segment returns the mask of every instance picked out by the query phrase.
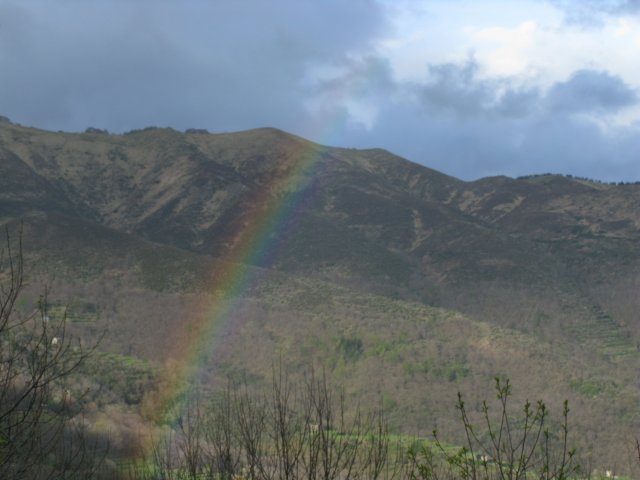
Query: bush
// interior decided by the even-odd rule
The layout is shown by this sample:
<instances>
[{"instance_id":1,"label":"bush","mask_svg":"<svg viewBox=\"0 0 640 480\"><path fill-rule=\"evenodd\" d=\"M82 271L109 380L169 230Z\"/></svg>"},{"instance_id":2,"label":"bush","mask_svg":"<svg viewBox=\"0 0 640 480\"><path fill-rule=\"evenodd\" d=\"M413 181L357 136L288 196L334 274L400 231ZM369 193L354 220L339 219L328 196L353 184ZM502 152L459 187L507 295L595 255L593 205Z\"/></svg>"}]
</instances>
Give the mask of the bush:
<instances>
[{"instance_id":1,"label":"bush","mask_svg":"<svg viewBox=\"0 0 640 480\"><path fill-rule=\"evenodd\" d=\"M529 401L525 402L520 416L513 416L508 404L512 393L510 383L496 378L495 385L499 407L497 416L492 417L486 400L482 403L483 428L476 428L470 420L462 395L458 394L457 408L459 412L464 432L465 445L457 449L447 448L441 442L436 431L432 432L436 442L435 450L428 447L412 448L408 454L415 466L415 478L421 480L445 478L454 478L464 480L492 479L509 480L524 480L531 478L560 480L577 477L581 469L575 461L575 450L568 450L568 404L565 400L559 431L552 431L548 425L548 411L545 404L539 400L534 407Z\"/></svg>"}]
</instances>

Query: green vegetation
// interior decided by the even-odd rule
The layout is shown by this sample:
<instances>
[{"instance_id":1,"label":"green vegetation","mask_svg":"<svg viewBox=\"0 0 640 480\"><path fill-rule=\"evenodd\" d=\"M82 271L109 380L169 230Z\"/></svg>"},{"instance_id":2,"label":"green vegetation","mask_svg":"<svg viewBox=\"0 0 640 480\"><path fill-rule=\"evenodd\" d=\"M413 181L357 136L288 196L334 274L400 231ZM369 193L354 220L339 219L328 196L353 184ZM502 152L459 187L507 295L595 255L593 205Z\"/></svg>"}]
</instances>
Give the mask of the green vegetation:
<instances>
[{"instance_id":1,"label":"green vegetation","mask_svg":"<svg viewBox=\"0 0 640 480\"><path fill-rule=\"evenodd\" d=\"M342 354L345 361L355 361L362 355L363 351L363 344L362 340L356 337L349 338L341 337L338 343L338 349Z\"/></svg>"},{"instance_id":2,"label":"green vegetation","mask_svg":"<svg viewBox=\"0 0 640 480\"><path fill-rule=\"evenodd\" d=\"M156 383L158 372L149 362L132 357L105 352L100 352L95 354L80 367L78 372L92 379L95 384L95 390L86 392L82 397L85 402L95 402L99 407L111 403L123 402L127 405L139 405L143 400L145 393L151 391Z\"/></svg>"}]
</instances>

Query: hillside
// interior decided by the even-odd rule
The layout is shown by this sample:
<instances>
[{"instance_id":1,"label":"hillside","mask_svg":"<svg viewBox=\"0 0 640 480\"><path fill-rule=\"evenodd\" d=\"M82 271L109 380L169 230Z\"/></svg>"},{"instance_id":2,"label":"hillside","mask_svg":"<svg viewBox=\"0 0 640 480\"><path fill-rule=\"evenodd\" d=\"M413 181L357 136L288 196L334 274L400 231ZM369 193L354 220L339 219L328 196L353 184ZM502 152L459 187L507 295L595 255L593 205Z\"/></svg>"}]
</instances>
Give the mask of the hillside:
<instances>
[{"instance_id":1,"label":"hillside","mask_svg":"<svg viewBox=\"0 0 640 480\"><path fill-rule=\"evenodd\" d=\"M570 399L581 441L621 463L629 431L640 426L640 352L640 322L637 309L640 185L610 185L553 175L516 179L497 177L465 183L380 150L356 150L321 146L271 128L228 134L185 133L153 128L121 135L53 133L6 123L0 124L0 219L15 232L20 219L25 221L25 246L32 282L23 308L31 308L44 281L53 283L52 303L69 303L73 331L89 339L108 331L99 348L128 358L148 360L158 366L180 362L211 317L219 318L204 367L205 377L214 384L227 375L246 378L259 387L269 376L271 362L282 355L296 372L312 361L324 365L347 386L350 397L373 405L381 396L395 427L406 432L426 434L435 426L452 435L455 391L461 390L476 401L491 396L491 379L497 375L510 376L519 397L545 397L556 411L565 397ZM143 394L132 403L134 410L144 404Z\"/></svg>"},{"instance_id":2,"label":"hillside","mask_svg":"<svg viewBox=\"0 0 640 480\"><path fill-rule=\"evenodd\" d=\"M147 129L117 136L100 133L62 134L2 124L0 138L6 179L18 187L28 181L29 188L15 193L9 184L2 210L8 214L48 211L93 222L161 244L216 257L231 256L246 226L262 215L259 210L275 203L286 215L269 240L283 254L246 260L266 267L312 275L344 284L459 309L474 315L485 312L495 321L518 323L518 317L527 316L534 304L548 303L548 297L576 297L599 308L634 311L636 304L623 306L607 300L608 294L633 287L638 264L638 204L640 185L607 185L552 175L517 180L501 177L462 182L380 150L362 151L324 147L273 129L227 134L184 134L168 129ZM637 342L639 326L634 316L626 315L618 321ZM503 311L504 295L532 297L530 302L508 302L515 311ZM482 295L482 306L475 297Z\"/></svg>"}]
</instances>

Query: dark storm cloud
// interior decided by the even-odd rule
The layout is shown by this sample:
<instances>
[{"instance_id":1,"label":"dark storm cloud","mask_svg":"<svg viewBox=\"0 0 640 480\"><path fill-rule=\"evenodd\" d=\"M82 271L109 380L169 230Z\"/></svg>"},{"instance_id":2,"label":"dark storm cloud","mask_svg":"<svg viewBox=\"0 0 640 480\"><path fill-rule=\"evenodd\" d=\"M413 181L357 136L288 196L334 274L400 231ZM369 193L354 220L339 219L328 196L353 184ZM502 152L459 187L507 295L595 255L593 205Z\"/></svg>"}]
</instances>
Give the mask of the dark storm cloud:
<instances>
[{"instance_id":1,"label":"dark storm cloud","mask_svg":"<svg viewBox=\"0 0 640 480\"><path fill-rule=\"evenodd\" d=\"M461 66L451 63L436 65L430 65L428 69L431 79L429 83L419 88L419 96L428 109L432 109L455 113L461 115L471 115L480 113L490 109L495 101L495 93L493 87L488 82L476 81L478 66L475 61L471 60Z\"/></svg>"},{"instance_id":2,"label":"dark storm cloud","mask_svg":"<svg viewBox=\"0 0 640 480\"><path fill-rule=\"evenodd\" d=\"M0 111L18 122L54 129L81 130L90 125L118 131L150 125L169 125L179 128L198 126L218 130L231 130L267 125L291 128L299 123L306 113L300 100L305 72L314 64L339 60L350 52L365 49L386 25L378 4L367 0L317 2L313 0L285 1L194 1L185 6L184 2L140 0L135 2L113 1L75 2L16 1L0 3Z\"/></svg>"},{"instance_id":3,"label":"dark storm cloud","mask_svg":"<svg viewBox=\"0 0 640 480\"><path fill-rule=\"evenodd\" d=\"M513 79L503 78L479 79L479 66L473 58L462 64L447 63L429 66L429 82L415 87L418 97L428 112L441 112L453 114L459 117L480 116L494 116L521 117L533 114L542 108L548 108L551 112L574 113L612 113L634 105L638 103L638 93L619 77L605 72L585 69L574 72L568 80L556 83L544 95L539 89L518 87L513 86Z\"/></svg>"},{"instance_id":4,"label":"dark storm cloud","mask_svg":"<svg viewBox=\"0 0 640 480\"><path fill-rule=\"evenodd\" d=\"M589 70L581 70L574 73L569 80L555 84L547 94L547 103L552 111L575 113L592 111L609 112L614 112L626 107L632 106L638 102L638 93L624 83L621 78L613 76L605 72Z\"/></svg>"},{"instance_id":5,"label":"dark storm cloud","mask_svg":"<svg viewBox=\"0 0 640 480\"><path fill-rule=\"evenodd\" d=\"M527 114L529 110L533 108L539 96L537 89L515 88L505 79L478 79L479 64L471 57L463 65L448 63L428 66L429 76L428 83L415 86L418 97L427 111L446 113L464 117L495 114L507 116L519 116Z\"/></svg>"}]
</instances>

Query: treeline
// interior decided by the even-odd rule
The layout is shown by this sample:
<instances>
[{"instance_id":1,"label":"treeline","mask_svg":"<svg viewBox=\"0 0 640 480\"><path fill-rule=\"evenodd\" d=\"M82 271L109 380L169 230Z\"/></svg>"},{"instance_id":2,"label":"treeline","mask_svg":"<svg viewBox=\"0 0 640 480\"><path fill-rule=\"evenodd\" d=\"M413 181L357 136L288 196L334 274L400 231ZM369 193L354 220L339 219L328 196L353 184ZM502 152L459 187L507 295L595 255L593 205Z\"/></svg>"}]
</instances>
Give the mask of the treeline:
<instances>
[{"instance_id":1,"label":"treeline","mask_svg":"<svg viewBox=\"0 0 640 480\"><path fill-rule=\"evenodd\" d=\"M197 393L179 407L169 432L149 441L138 462L130 465L125 477L133 479L216 479L220 478L285 479L316 478L320 479L355 478L381 479L386 478L399 478L406 466L404 445L391 439L384 414L381 409L365 413L359 407L347 408L345 394L339 389L331 388L325 375L316 376L313 371L301 385L291 382L283 366L274 370L271 392L267 395L254 393L245 385L229 385L225 390L206 397Z\"/></svg>"},{"instance_id":2,"label":"treeline","mask_svg":"<svg viewBox=\"0 0 640 480\"><path fill-rule=\"evenodd\" d=\"M524 180L552 176L559 176L570 179L589 182L590 183L605 185L617 186L634 185L640 185L640 181L636 181L630 182L621 181L615 182L616 181L609 182L596 179L568 174L563 174L543 173L541 174L532 174L520 176L516 177L517 180Z\"/></svg>"},{"instance_id":3,"label":"treeline","mask_svg":"<svg viewBox=\"0 0 640 480\"><path fill-rule=\"evenodd\" d=\"M148 132L165 129L177 132L177 131L170 127L165 127L149 126L139 129L133 129L129 131L123 133L123 135L132 135L140 133ZM211 133L208 130L203 128L187 128L183 133L190 134L194 134L207 135ZM85 133L100 134L109 134L108 130L91 127L88 127L85 131Z\"/></svg>"},{"instance_id":4,"label":"treeline","mask_svg":"<svg viewBox=\"0 0 640 480\"><path fill-rule=\"evenodd\" d=\"M496 379L497 407L494 413L487 403L483 403L482 416L484 424L474 425L461 395L457 403L466 444L461 447L448 445L440 441L436 431L432 441L390 434L382 407L365 413L359 406L349 408L343 391L329 383L325 374L316 375L313 369L304 381L297 383L290 381L285 369L279 366L273 370L271 392L267 394L252 393L246 385L229 385L226 390L204 398L197 392L184 404L172 422L173 428L154 439L149 440L143 453L121 473L123 479L142 480L252 479L256 480L337 479L400 480L475 479L547 479L592 478L590 473L583 472L576 460L576 453L569 448L568 407L566 402L561 421L550 424L548 410L543 402L528 403L518 412L510 408L511 387L508 381Z\"/></svg>"}]
</instances>

